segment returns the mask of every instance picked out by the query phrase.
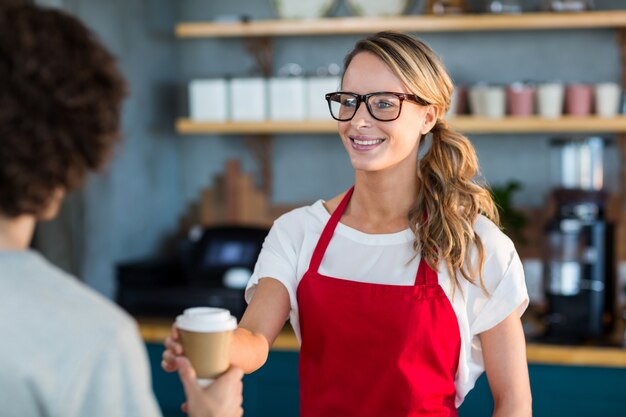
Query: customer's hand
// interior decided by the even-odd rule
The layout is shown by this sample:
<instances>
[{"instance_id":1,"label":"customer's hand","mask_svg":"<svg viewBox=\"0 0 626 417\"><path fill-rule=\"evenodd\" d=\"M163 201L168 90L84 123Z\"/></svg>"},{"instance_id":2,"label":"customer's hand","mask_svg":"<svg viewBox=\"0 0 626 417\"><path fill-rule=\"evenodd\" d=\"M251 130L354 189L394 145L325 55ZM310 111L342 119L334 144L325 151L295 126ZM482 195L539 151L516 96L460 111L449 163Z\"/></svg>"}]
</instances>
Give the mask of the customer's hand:
<instances>
[{"instance_id":1,"label":"customer's hand","mask_svg":"<svg viewBox=\"0 0 626 417\"><path fill-rule=\"evenodd\" d=\"M238 368L231 368L207 387L203 388L199 386L196 380L196 374L187 358L179 356L176 360L176 364L180 378L183 384L187 402L183 406L183 411L187 412L190 417L241 417L243 413L242 403L243 399L242 395L243 383L242 385L243 371Z\"/></svg>"},{"instance_id":2,"label":"customer's hand","mask_svg":"<svg viewBox=\"0 0 626 417\"><path fill-rule=\"evenodd\" d=\"M177 370L177 365L176 358L183 354L183 350L182 346L179 341L179 332L174 322L171 328L170 334L165 340L164 345L166 350L163 352L161 365L163 369L167 372L172 372Z\"/></svg>"}]
</instances>

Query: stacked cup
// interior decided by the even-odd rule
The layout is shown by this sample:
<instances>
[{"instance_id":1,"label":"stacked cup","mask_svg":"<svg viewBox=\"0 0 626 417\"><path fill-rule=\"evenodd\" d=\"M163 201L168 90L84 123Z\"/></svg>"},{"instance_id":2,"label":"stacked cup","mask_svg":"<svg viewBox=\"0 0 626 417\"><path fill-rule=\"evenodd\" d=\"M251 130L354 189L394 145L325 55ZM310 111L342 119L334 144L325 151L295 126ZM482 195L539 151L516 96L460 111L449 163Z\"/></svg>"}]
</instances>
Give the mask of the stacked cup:
<instances>
[{"instance_id":1,"label":"stacked cup","mask_svg":"<svg viewBox=\"0 0 626 417\"><path fill-rule=\"evenodd\" d=\"M503 118L506 113L506 97L504 87L499 85L478 83L469 88L469 99L470 109L473 115L478 116L492 118Z\"/></svg>"},{"instance_id":2,"label":"stacked cup","mask_svg":"<svg viewBox=\"0 0 626 417\"><path fill-rule=\"evenodd\" d=\"M559 82L551 82L538 85L537 93L537 100L538 114L543 117L548 118L558 118L564 113L574 116L588 116L594 113L594 106L596 115L607 118L614 117L619 113L619 107L621 99L621 87L616 83L608 82L595 84L595 85L577 82L566 85Z\"/></svg>"},{"instance_id":3,"label":"stacked cup","mask_svg":"<svg viewBox=\"0 0 626 417\"><path fill-rule=\"evenodd\" d=\"M596 114L601 117L615 117L619 111L619 107L622 93L620 86L616 83L607 82L601 83L595 85L594 93Z\"/></svg>"},{"instance_id":4,"label":"stacked cup","mask_svg":"<svg viewBox=\"0 0 626 417\"><path fill-rule=\"evenodd\" d=\"M563 113L563 107L565 90L563 84L555 81L556 82L548 82L539 84L537 88L537 111L539 116L552 119L561 117Z\"/></svg>"},{"instance_id":5,"label":"stacked cup","mask_svg":"<svg viewBox=\"0 0 626 417\"><path fill-rule=\"evenodd\" d=\"M593 104L593 88L591 85L582 83L572 83L567 86L565 92L565 105L566 113L573 116L587 116L592 114Z\"/></svg>"},{"instance_id":6,"label":"stacked cup","mask_svg":"<svg viewBox=\"0 0 626 417\"><path fill-rule=\"evenodd\" d=\"M461 86L455 86L451 98L450 108L446 116L450 117L465 114L465 106L469 104L469 113L475 116L490 118L501 118L508 114L513 117L529 117L536 114L542 118L553 119L559 118L564 114L575 116L589 116L595 113L598 117L611 118L619 114L622 100L622 89L619 84L612 82L606 82L594 84L578 83L563 84L560 80L540 83L524 82L515 82L505 86L481 82L471 85L466 89Z\"/></svg>"},{"instance_id":7,"label":"stacked cup","mask_svg":"<svg viewBox=\"0 0 626 417\"><path fill-rule=\"evenodd\" d=\"M514 117L526 117L534 115L534 106L536 90L533 84L517 82L509 85L506 89L507 105L509 114Z\"/></svg>"}]
</instances>

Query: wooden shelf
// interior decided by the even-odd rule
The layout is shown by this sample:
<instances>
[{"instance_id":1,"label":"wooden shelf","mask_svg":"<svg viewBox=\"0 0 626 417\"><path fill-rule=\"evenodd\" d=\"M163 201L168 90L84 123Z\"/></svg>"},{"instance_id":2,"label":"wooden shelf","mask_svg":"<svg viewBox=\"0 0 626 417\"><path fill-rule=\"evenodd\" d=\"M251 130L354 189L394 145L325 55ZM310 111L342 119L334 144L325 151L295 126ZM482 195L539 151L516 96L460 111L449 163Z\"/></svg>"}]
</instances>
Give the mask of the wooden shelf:
<instances>
[{"instance_id":1,"label":"wooden shelf","mask_svg":"<svg viewBox=\"0 0 626 417\"><path fill-rule=\"evenodd\" d=\"M181 134L286 134L309 133L332 133L337 131L337 123L333 121L312 121L308 120L302 121L271 121L249 122L209 122L195 121L188 119L178 119L176 125L177 132Z\"/></svg>"},{"instance_id":2,"label":"wooden shelf","mask_svg":"<svg viewBox=\"0 0 626 417\"><path fill-rule=\"evenodd\" d=\"M500 133L504 134L521 133L626 133L626 116L611 118L566 116L559 119L547 119L538 117L493 119L468 116L458 116L447 121L454 128L466 134L491 134ZM314 133L327 134L337 133L337 121L283 121L241 122L226 122L222 123L193 121L189 119L178 119L176 126L177 132L181 134L306 134Z\"/></svg>"},{"instance_id":3,"label":"wooden shelf","mask_svg":"<svg viewBox=\"0 0 626 417\"><path fill-rule=\"evenodd\" d=\"M464 133L619 133L626 132L626 117L622 116L613 118L564 116L558 119L548 119L539 117L517 118L511 117L499 119L482 118L467 116L463 116L448 120L449 124L456 129Z\"/></svg>"},{"instance_id":4,"label":"wooden shelf","mask_svg":"<svg viewBox=\"0 0 626 417\"><path fill-rule=\"evenodd\" d=\"M273 36L336 35L375 33L379 31L392 29L403 32L448 32L471 31L499 31L553 29L581 29L626 27L626 11L621 10L572 13L526 13L514 15L476 14L440 16L418 15L391 17L346 17L293 20L263 20L239 23L182 22L175 27L176 36L183 38L216 37L250 37Z\"/></svg>"}]
</instances>

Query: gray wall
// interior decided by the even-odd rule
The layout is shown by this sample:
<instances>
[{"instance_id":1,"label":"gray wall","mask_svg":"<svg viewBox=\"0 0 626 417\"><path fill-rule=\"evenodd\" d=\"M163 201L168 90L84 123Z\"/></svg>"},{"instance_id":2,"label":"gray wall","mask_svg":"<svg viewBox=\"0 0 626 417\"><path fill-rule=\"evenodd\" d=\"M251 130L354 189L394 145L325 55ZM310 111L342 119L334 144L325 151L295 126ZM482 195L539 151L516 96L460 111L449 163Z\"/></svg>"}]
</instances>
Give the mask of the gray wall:
<instances>
[{"instance_id":1,"label":"gray wall","mask_svg":"<svg viewBox=\"0 0 626 417\"><path fill-rule=\"evenodd\" d=\"M42 226L37 234L36 243L54 262L82 278L91 286L109 297L113 297L115 288L114 263L126 259L147 256L159 251L174 233L184 202L180 192L182 183L178 139L172 128L175 110L178 58L178 45L171 32L177 16L177 2L166 0L46 0L53 5L59 6L83 19L115 54L130 85L131 93L124 106L123 115L123 144L118 148L114 159L104 172L90 177L85 187L67 200L58 221Z\"/></svg>"},{"instance_id":2,"label":"gray wall","mask_svg":"<svg viewBox=\"0 0 626 417\"><path fill-rule=\"evenodd\" d=\"M187 115L186 84L192 78L226 75L244 75L254 71L254 63L246 52L244 40L238 39L211 39L185 40L172 38L173 28L177 21L208 20L220 14L246 13L255 19L274 18L269 0L179 0L42 0L62 6L84 19L117 55L132 88L132 94L124 109L124 143L108 171L92 177L84 190L70 199L58 221L40 230L38 239L44 252L69 270L83 277L87 283L108 296L113 296L115 288L113 266L117 261L163 252L164 243L175 234L177 222L189 203L196 199L201 188L211 183L211 176L222 170L225 160L234 157L241 158L245 170L254 172L258 170L241 136L177 136L172 130L175 117ZM440 54L456 82L462 84L484 81L508 83L516 80L619 81L620 71L615 34L610 30L556 31L443 34L426 34L422 37ZM350 185L353 173L337 135L277 136L273 153L274 187L273 201L280 203L312 201L333 196ZM550 183L548 135L476 135L471 137L478 151L486 180L495 185L517 178L524 186L516 201L525 206L543 205ZM296 61L309 72L331 62L339 63L358 37L354 36L275 38L274 68ZM614 187L617 170L616 151L609 154L607 180ZM621 0L595 0L597 8L607 9L625 7ZM349 14L342 0L333 14L340 16ZM523 1L529 10L540 2ZM413 4L412 12L420 10L422 0ZM474 0L474 8L484 3Z\"/></svg>"},{"instance_id":3,"label":"gray wall","mask_svg":"<svg viewBox=\"0 0 626 417\"><path fill-rule=\"evenodd\" d=\"M471 33L427 33L422 36L441 57L456 83L464 85L482 81L505 83L522 80L538 81L559 79L565 82L580 81L588 82L619 81L620 74L619 57L614 30L566 30L558 31ZM278 136L274 153L274 202L298 202L330 197L351 184L352 172L337 135ZM550 165L548 135L472 135L471 139L478 151L485 177L493 186L517 179L524 187L516 197L517 203L527 206L543 205L549 187ZM239 39L180 40L180 79L183 84L193 77L248 74L256 68L246 52L244 42ZM290 62L297 62L308 72L332 62L340 63L359 36L338 36L334 37L308 37L274 38L274 69ZM186 163L183 170L185 199L192 199L213 173L221 169L220 165L209 165L199 156L220 150L234 153L236 148L245 156L238 137L207 136L183 139L182 154ZM237 0L214 2L187 0L182 3L181 21L209 20L220 14L244 13L255 19L274 18L269 1ZM617 172L617 152L608 152L606 182L614 188ZM598 10L624 7L624 1L595 0ZM343 1L332 14L339 16L350 14ZM541 2L525 0L524 5L528 11L540 6ZM424 1L415 1L411 11L417 14ZM471 4L476 11L487 2L475 1ZM181 102L180 115L186 115L186 103Z\"/></svg>"}]
</instances>

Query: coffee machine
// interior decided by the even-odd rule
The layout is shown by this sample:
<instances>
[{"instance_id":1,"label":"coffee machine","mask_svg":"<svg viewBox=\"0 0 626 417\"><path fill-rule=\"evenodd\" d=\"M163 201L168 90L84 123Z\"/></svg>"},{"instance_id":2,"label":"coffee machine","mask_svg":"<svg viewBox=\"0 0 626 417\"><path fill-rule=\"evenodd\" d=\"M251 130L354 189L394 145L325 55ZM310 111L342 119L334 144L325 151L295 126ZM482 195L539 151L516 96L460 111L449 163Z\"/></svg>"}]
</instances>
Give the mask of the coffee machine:
<instances>
[{"instance_id":1,"label":"coffee machine","mask_svg":"<svg viewBox=\"0 0 626 417\"><path fill-rule=\"evenodd\" d=\"M209 306L229 309L236 318L241 319L247 305L244 296L244 289L253 270L268 230L263 227L232 225L222 225L204 228L194 228L188 237L180 241L175 256L163 258L157 257L124 261L116 266L118 285L116 299L119 305L136 317L174 317L186 308L201 306Z\"/></svg>"},{"instance_id":2,"label":"coffee machine","mask_svg":"<svg viewBox=\"0 0 626 417\"><path fill-rule=\"evenodd\" d=\"M615 292L614 226L607 218L608 193L603 187L603 154L605 139L598 137L582 138L559 138L552 141L553 165L556 169L556 183L551 195L555 211L546 228L546 247L544 265L544 280L547 305L546 326L546 338L558 341L601 340L610 333L614 322Z\"/></svg>"}]
</instances>

